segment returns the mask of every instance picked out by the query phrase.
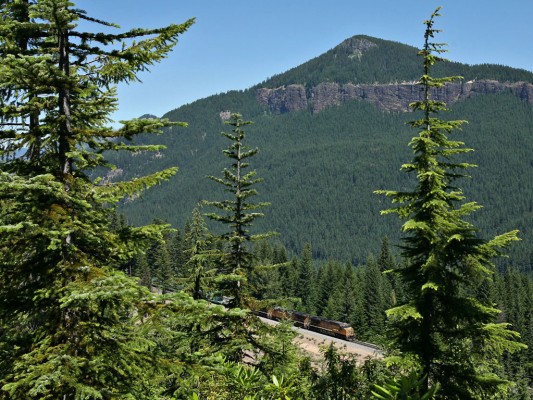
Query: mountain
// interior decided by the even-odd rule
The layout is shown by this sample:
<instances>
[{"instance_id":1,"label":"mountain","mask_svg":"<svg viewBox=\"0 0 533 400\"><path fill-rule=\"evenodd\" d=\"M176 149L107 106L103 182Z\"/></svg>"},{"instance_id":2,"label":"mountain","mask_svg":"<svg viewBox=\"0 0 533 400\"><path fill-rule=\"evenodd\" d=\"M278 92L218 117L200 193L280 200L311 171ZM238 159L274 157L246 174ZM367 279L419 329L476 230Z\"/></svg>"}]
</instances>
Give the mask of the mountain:
<instances>
[{"instance_id":1,"label":"mountain","mask_svg":"<svg viewBox=\"0 0 533 400\"><path fill-rule=\"evenodd\" d=\"M414 181L399 171L401 165L412 158L407 143L415 133L405 122L417 118L407 109L408 103L419 98L420 92L415 83L422 71L416 48L402 44L364 36L355 36L320 56L244 91L234 91L209 97L171 111L164 116L172 120L189 122L188 128L173 127L160 136L139 138L146 143L163 143L169 148L156 154L117 155L115 161L120 169L109 178L118 179L177 165L181 171L171 181L147 192L142 199L136 199L124 204L123 210L132 223L146 223L155 218L162 218L181 228L199 201L220 199L224 195L216 184L205 178L208 174L218 176L228 161L221 151L228 145L219 133L225 129L223 122L229 112L240 112L245 119L254 121L247 131L250 147L259 147L260 153L250 161L264 182L256 186L260 193L257 200L272 202L257 229L279 231L279 240L292 250L299 251L307 241L311 243L316 257L329 257L363 263L369 253L378 251L382 237L387 236L397 244L401 223L393 217L380 216L379 211L390 206L387 200L372 193L377 189L400 189L412 187ZM452 109L446 118L469 120L459 137L476 150L466 158L480 167L472 171L472 179L459 182L469 201L477 201L485 207L472 218L485 237L520 228L522 240L513 250L510 262L530 270L533 263L533 88L533 72L496 65L469 65L447 61L436 70L435 76L462 75L464 79L435 93L436 97L448 102Z\"/></svg>"},{"instance_id":2,"label":"mountain","mask_svg":"<svg viewBox=\"0 0 533 400\"><path fill-rule=\"evenodd\" d=\"M422 68L420 60L417 56L418 50L414 47L400 43L359 35L348 39L324 54L286 72L275 76L254 87L277 87L292 84L302 84L307 88L313 87L324 82L335 82L341 84L351 83L356 84L372 84L417 81L422 73ZM533 83L531 72L519 69L501 66L485 64L471 66L455 62L439 63L434 67L434 74L447 76L456 75L464 76L465 81L484 79L500 81L521 81Z\"/></svg>"}]
</instances>

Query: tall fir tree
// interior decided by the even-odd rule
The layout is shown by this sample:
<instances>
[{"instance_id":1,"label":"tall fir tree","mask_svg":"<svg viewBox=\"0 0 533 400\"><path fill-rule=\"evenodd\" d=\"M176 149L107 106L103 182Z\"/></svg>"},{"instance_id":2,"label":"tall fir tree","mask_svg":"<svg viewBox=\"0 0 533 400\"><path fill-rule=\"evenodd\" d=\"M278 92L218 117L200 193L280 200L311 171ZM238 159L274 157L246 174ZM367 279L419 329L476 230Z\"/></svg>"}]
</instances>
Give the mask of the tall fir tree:
<instances>
[{"instance_id":1,"label":"tall fir tree","mask_svg":"<svg viewBox=\"0 0 533 400\"><path fill-rule=\"evenodd\" d=\"M313 299L312 299L317 315L321 316L325 315L324 312L327 306L329 298L332 292L332 288L335 281L333 275L334 261L329 261L326 265L320 266L317 271L316 278L316 290L315 288Z\"/></svg>"},{"instance_id":2,"label":"tall fir tree","mask_svg":"<svg viewBox=\"0 0 533 400\"><path fill-rule=\"evenodd\" d=\"M411 108L422 113L421 118L409 124L420 132L410 142L414 155L413 160L401 167L405 172L417 174L417 185L413 191L378 191L401 205L383 212L384 214L395 213L405 220L402 229L405 235L402 255L407 259L406 265L397 270L406 287L408 302L388 310L388 314L395 327L395 341L404 354L415 356L426 377L422 392L427 391L430 384L440 383L442 387L436 397L450 399L492 398L507 382L497 375L499 357L506 351L516 351L524 346L517 342L518 334L508 329L508 324L495 322L499 312L493 304L476 298L474 292L482 281L492 279L493 267L491 260L500 254L500 249L517 240L517 231L506 233L488 241L479 238L473 225L464 219L481 206L473 202L465 203L463 192L453 184L471 164L453 160L471 151L462 142L450 140L447 135L460 128L464 121L447 121L440 119L438 114L446 110L446 104L432 99L433 92L459 77L436 78L431 75L433 64L445 60L438 55L444 52L442 44L433 42L434 35L439 31L434 28L434 20L439 14L438 8L426 22L424 47L418 54L423 57L424 72L419 81L423 100L412 103Z\"/></svg>"},{"instance_id":3,"label":"tall fir tree","mask_svg":"<svg viewBox=\"0 0 533 400\"><path fill-rule=\"evenodd\" d=\"M249 232L254 220L265 214L255 211L268 205L266 202L252 203L251 198L259 193L252 187L263 180L256 177L256 170L246 171L249 166L248 159L258 154L259 148L250 149L245 144L246 133L244 129L253 122L243 120L241 114L233 113L225 124L232 127L232 133L222 132L223 136L230 140L229 147L222 152L232 160L231 167L224 169L222 178L209 175L210 179L224 186L226 191L231 194L231 198L221 201L206 201L205 204L219 209L221 213L207 213L206 216L211 219L227 225L228 231L222 235L222 239L228 244L229 249L223 263L224 267L222 273L226 275L225 283L227 292L234 298L235 306L241 307L246 305L246 300L248 289L248 283L253 273L252 250L249 243L264 238L271 234L253 234Z\"/></svg>"},{"instance_id":4,"label":"tall fir tree","mask_svg":"<svg viewBox=\"0 0 533 400\"><path fill-rule=\"evenodd\" d=\"M155 284L161 291L161 293L168 293L176 290L176 279L172 266L172 262L168 248L168 241L160 241L158 244L153 250L155 254L154 260L154 264L152 264L153 272L156 280Z\"/></svg>"},{"instance_id":5,"label":"tall fir tree","mask_svg":"<svg viewBox=\"0 0 533 400\"><path fill-rule=\"evenodd\" d=\"M116 203L172 176L177 170L172 168L130 181L115 183L91 180L86 174L98 167L109 167L103 156L103 151L133 151L158 150L160 146L136 146L128 143L136 134L155 132L166 126L177 125L164 120L151 119L127 121L120 130L106 127L110 114L117 106L114 84L136 80L137 73L164 58L193 21L157 29L138 29L116 34L84 32L77 29L79 20L112 27L116 25L96 20L66 0L0 1L0 104L0 202L7 204L0 211L0 398L14 399L133 398L154 398L148 380L155 371L151 357L154 343L141 335L132 318L145 314L147 291L115 268L129 259L148 238L161 237L161 228L152 226L112 231L109 221Z\"/></svg>"},{"instance_id":6,"label":"tall fir tree","mask_svg":"<svg viewBox=\"0 0 533 400\"><path fill-rule=\"evenodd\" d=\"M202 216L198 208L194 208L192 218L185 238L185 242L188 248L184 251L188 261L185 263L186 275L186 287L191 293L194 299L205 298L208 291L214 289L214 273L216 272L212 266L217 258L220 257L218 250L214 249L213 242L214 238L209 232Z\"/></svg>"},{"instance_id":7,"label":"tall fir tree","mask_svg":"<svg viewBox=\"0 0 533 400\"><path fill-rule=\"evenodd\" d=\"M511 323L514 328L521 334L522 341L528 346L528 349L519 353L505 356L504 361L506 367L506 371L509 375L518 379L522 379L526 381L526 386L532 387L533 377L531 373L533 369L533 278L520 272L514 268L509 268L496 282L496 292L495 297L497 298L498 306L502 311L501 318L503 321Z\"/></svg>"},{"instance_id":8,"label":"tall fir tree","mask_svg":"<svg viewBox=\"0 0 533 400\"><path fill-rule=\"evenodd\" d=\"M185 246L185 242L182 231L177 229L172 236L168 244L170 256L172 264L172 269L176 277L181 277L184 272L184 266L186 262L186 255L184 254Z\"/></svg>"},{"instance_id":9,"label":"tall fir tree","mask_svg":"<svg viewBox=\"0 0 533 400\"><path fill-rule=\"evenodd\" d=\"M253 296L257 299L263 300L267 303L278 301L284 297L281 278L281 270L282 266L276 264L274 260L274 247L270 244L268 240L262 240L254 246L254 272L252 276L251 286L253 289ZM270 304L264 304L268 306Z\"/></svg>"},{"instance_id":10,"label":"tall fir tree","mask_svg":"<svg viewBox=\"0 0 533 400\"><path fill-rule=\"evenodd\" d=\"M300 298L302 303L302 307L305 312L311 313L315 313L313 301L316 282L315 270L313 264L312 248L310 244L306 243L302 252L302 256L298 263L297 282L295 286L296 291L295 296Z\"/></svg>"},{"instance_id":11,"label":"tall fir tree","mask_svg":"<svg viewBox=\"0 0 533 400\"><path fill-rule=\"evenodd\" d=\"M378 262L373 255L368 257L367 263L364 267L363 278L364 307L363 308L365 332L363 337L368 340L371 338L381 337L383 333L385 324L385 297L387 296L386 289L385 280L381 271L380 271Z\"/></svg>"},{"instance_id":12,"label":"tall fir tree","mask_svg":"<svg viewBox=\"0 0 533 400\"><path fill-rule=\"evenodd\" d=\"M280 268L280 271L282 283L282 290L285 297L294 299L297 295L296 294L296 287L298 279L298 258L294 255L289 262L288 266Z\"/></svg>"},{"instance_id":13,"label":"tall fir tree","mask_svg":"<svg viewBox=\"0 0 533 400\"><path fill-rule=\"evenodd\" d=\"M316 275L314 288L313 305L314 311L317 315L326 317L332 319L337 319L340 312L341 305L344 299L343 284L344 280L340 263L336 261L330 261L324 266L320 266Z\"/></svg>"},{"instance_id":14,"label":"tall fir tree","mask_svg":"<svg viewBox=\"0 0 533 400\"><path fill-rule=\"evenodd\" d=\"M284 245L280 244L278 244L274 246L273 253L273 258L272 260L273 264L284 264L288 262L289 260L288 256L287 251Z\"/></svg>"},{"instance_id":15,"label":"tall fir tree","mask_svg":"<svg viewBox=\"0 0 533 400\"><path fill-rule=\"evenodd\" d=\"M403 293L401 284L395 274L391 273L396 267L396 261L391 251L388 237L383 237L382 244L378 260L378 267L385 275L384 290L386 298L385 300L389 308L396 305L399 299L403 299Z\"/></svg>"}]
</instances>

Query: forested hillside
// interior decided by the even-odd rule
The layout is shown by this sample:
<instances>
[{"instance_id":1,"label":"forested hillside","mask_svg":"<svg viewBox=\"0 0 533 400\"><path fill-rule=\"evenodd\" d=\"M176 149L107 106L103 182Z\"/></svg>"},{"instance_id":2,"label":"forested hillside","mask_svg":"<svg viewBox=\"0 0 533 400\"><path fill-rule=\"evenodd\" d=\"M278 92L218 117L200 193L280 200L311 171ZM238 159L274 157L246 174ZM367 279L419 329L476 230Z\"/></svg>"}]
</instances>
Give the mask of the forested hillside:
<instances>
[{"instance_id":1,"label":"forested hillside","mask_svg":"<svg viewBox=\"0 0 533 400\"><path fill-rule=\"evenodd\" d=\"M223 168L218 153L223 144L219 133L223 128L223 117L227 111L238 111L255 124L249 128L249 142L261 149L253 165L265 181L257 187L262 201L272 202L264 226L258 223L258 228L277 231L290 251L300 251L304 242L312 242L315 257L355 261L364 260L386 234L396 243L398 223L378 217L382 199L372 194L374 190L386 187L402 187L406 179L398 169L409 153L405 123L414 118L410 112L385 112L366 102L354 100L313 113L308 110L278 114L258 104L255 93L258 88L300 83L312 86L322 81L372 83L376 82L413 81L420 73L415 49L409 46L367 37L355 37L308 63L272 78L251 89L212 96L169 112L164 116L175 121L186 121L190 126L173 128L154 141L160 140L169 147L156 155L119 156L118 164L124 177L175 165L181 169L168 185L157 188L139 199L129 202L122 208L131 222L137 224L160 218L181 227L199 201L216 196L216 187L204 177L217 174ZM519 228L522 242L514 246L510 261L524 269L531 269L533 234L530 229L533 217L533 157L533 106L509 92L480 95L454 103L450 117L469 120L461 137L476 150L469 160L481 167L471 172L474 179L465 188L469 197L480 202L486 209L474 217L487 236L501 229ZM532 72L493 65L470 66L457 63L444 63L439 72L464 75L466 79L496 79L504 82L533 81Z\"/></svg>"}]
</instances>

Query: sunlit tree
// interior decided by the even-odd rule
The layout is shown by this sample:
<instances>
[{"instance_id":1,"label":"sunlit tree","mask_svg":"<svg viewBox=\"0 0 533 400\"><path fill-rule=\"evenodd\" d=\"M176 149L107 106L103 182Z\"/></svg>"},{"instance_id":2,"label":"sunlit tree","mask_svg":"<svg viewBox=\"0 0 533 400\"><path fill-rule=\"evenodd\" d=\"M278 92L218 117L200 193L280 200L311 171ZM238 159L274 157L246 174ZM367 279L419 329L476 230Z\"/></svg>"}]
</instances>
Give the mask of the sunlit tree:
<instances>
[{"instance_id":1,"label":"sunlit tree","mask_svg":"<svg viewBox=\"0 0 533 400\"><path fill-rule=\"evenodd\" d=\"M102 154L106 151L140 151L159 150L160 146L136 146L130 142L139 133L159 132L161 128L175 124L164 120L150 119L126 121L120 129L108 128L109 116L117 107L115 83L136 81L137 74L166 56L193 21L155 29L136 29L121 33L84 32L78 28L81 21L111 28L117 25L94 19L66 0L13 0L0 2L0 178L0 216L0 398L18 399L129 398L151 398L149 377L153 367L151 350L155 344L142 335L132 319L144 314L148 292L136 282L113 268L129 260L147 239L161 237L162 228L157 226L112 230L109 223L115 204L128 196L136 196L146 188L162 182L177 171L173 168L128 181L113 183L103 180L93 181L88 174L96 168L110 167Z\"/></svg>"},{"instance_id":2,"label":"sunlit tree","mask_svg":"<svg viewBox=\"0 0 533 400\"><path fill-rule=\"evenodd\" d=\"M413 103L410 108L421 113L421 118L410 123L419 133L409 142L414 154L412 161L402 166L403 171L415 175L418 181L413 191L378 191L401 205L383 212L398 214L405 222L402 228L404 235L403 255L407 261L397 271L405 285L407 302L389 310L388 315L396 329L395 341L404 354L413 355L420 364L425 381L420 390L425 393L431 384L440 383L442 387L436 396L448 399L466 399L492 396L507 382L497 374L499 357L505 352L517 350L524 346L517 342L518 334L508 329L508 324L495 322L499 312L492 303L475 297L476 288L493 275L492 259L500 254L500 250L518 239L516 231L506 233L487 241L479 237L476 229L466 218L481 207L474 202L464 202L464 194L455 184L456 180L464 176L463 170L474 166L462 161L471 149L464 147L462 142L449 139L448 135L454 133L465 121L447 121L440 118L440 113L446 111L446 104L432 99L433 91L460 77L435 78L431 75L433 64L445 60L438 55L444 52L442 44L433 42L434 35L439 31L434 28L434 21L438 15L438 8L426 23L424 48L418 53L423 59L423 74L420 79L421 100Z\"/></svg>"},{"instance_id":3,"label":"sunlit tree","mask_svg":"<svg viewBox=\"0 0 533 400\"><path fill-rule=\"evenodd\" d=\"M229 228L222 236L223 240L228 244L229 250L223 261L224 267L221 272L226 275L226 290L234 299L236 307L245 305L247 286L253 271L251 242L265 238L271 234L251 234L250 228L255 220L265 215L257 210L268 205L268 203L262 202L255 203L250 200L259 193L253 186L262 181L261 177L257 179L255 170L248 171L249 164L248 159L258 153L259 149L255 148L251 149L246 146L245 141L246 136L245 127L251 124L250 120L245 122L240 114L232 114L225 124L232 127L232 132L225 132L221 133L230 141L229 147L222 152L231 160L231 166L223 170L223 177L208 176L209 178L225 187L225 191L230 193L227 199L220 201L206 201L204 204L217 208L220 213L209 213L205 215L209 218L224 224Z\"/></svg>"}]
</instances>

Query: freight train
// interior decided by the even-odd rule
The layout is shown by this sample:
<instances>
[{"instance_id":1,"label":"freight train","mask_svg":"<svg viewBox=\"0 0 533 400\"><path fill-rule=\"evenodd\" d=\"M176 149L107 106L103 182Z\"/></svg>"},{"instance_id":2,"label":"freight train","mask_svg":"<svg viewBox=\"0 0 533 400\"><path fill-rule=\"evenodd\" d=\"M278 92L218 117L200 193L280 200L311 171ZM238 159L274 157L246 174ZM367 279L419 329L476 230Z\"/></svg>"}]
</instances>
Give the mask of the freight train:
<instances>
[{"instance_id":1,"label":"freight train","mask_svg":"<svg viewBox=\"0 0 533 400\"><path fill-rule=\"evenodd\" d=\"M301 312L284 309L280 307L275 307L257 312L257 315L262 317L280 321L283 320L289 320L293 321L295 326L317 332L323 334L347 340L351 340L355 338L355 333L353 328L348 323L330 320L325 318L311 315Z\"/></svg>"},{"instance_id":2,"label":"freight train","mask_svg":"<svg viewBox=\"0 0 533 400\"><path fill-rule=\"evenodd\" d=\"M258 311L255 311L255 314L261 317L279 321L286 320L292 320L295 326L345 340L355 340L355 332L351 325L347 323L328 319L293 310L288 310L281 307L274 307ZM225 307L232 306L233 297L219 296L208 299L210 302L221 305Z\"/></svg>"}]
</instances>

